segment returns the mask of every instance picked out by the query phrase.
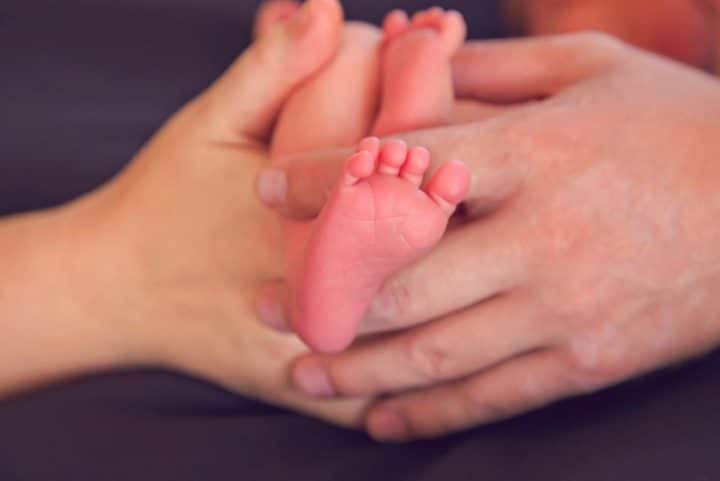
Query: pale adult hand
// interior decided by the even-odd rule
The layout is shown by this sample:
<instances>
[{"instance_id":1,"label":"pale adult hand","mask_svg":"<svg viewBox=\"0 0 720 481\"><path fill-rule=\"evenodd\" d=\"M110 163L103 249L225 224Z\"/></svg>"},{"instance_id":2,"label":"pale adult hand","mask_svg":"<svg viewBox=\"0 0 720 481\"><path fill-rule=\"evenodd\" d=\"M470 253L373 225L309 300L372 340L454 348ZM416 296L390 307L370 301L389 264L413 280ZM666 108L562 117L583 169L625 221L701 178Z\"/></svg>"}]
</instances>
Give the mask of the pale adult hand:
<instances>
[{"instance_id":1,"label":"pale adult hand","mask_svg":"<svg viewBox=\"0 0 720 481\"><path fill-rule=\"evenodd\" d=\"M427 258L388 280L370 310L364 331L406 330L364 340L346 352L335 356L310 355L296 362L293 379L300 390L322 396L386 396L369 410L366 427L378 440L403 440L434 436L513 416L566 397L591 392L666 365L703 354L720 343L720 126L720 83L716 78L636 50L598 33L471 44L455 62L458 92L487 102L524 103L484 122L420 132L402 138L433 150L435 163L461 158L475 173L467 205L468 221L452 230ZM263 199L292 216L309 216L323 204L323 193L343 154L331 151L279 165L270 174L281 181L268 190L261 175L257 186Z\"/></svg>"},{"instance_id":2,"label":"pale adult hand","mask_svg":"<svg viewBox=\"0 0 720 481\"><path fill-rule=\"evenodd\" d=\"M253 308L256 285L283 274L281 231L276 215L256 201L252 188L254 176L269 161L264 144L280 106L295 87L331 59L338 45L342 14L337 0L311 0L292 21L269 32L250 47L217 83L175 115L116 179L88 196L58 209L0 221L0 244L4 253L0 295L0 323L2 330L0 356L0 393L7 394L93 370L143 365L164 366L213 380L232 390L279 405L291 407L343 425L356 425L364 402L318 402L294 392L287 381L288 362L306 350L294 336L279 334L258 323Z\"/></svg>"}]
</instances>

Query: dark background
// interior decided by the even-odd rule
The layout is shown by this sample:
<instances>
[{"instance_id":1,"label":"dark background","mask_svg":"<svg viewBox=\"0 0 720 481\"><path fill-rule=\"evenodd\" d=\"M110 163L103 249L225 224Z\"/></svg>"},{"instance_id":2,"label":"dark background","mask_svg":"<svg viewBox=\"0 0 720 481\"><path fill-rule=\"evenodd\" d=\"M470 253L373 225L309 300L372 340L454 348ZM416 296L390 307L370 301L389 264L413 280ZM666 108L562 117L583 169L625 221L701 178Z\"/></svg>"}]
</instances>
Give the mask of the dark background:
<instances>
[{"instance_id":1,"label":"dark background","mask_svg":"<svg viewBox=\"0 0 720 481\"><path fill-rule=\"evenodd\" d=\"M362 434L344 431L300 416L243 399L201 381L159 371L114 373L78 380L0 402L0 481L29 480L75 481L126 480L351 480L627 481L720 481L720 353L700 361L584 398L569 401L511 421L438 440L403 446L385 446L373 443ZM209 84L248 43L252 15L258 2L235 0L0 0L0 215L44 207L71 199L109 179L180 105ZM442 5L466 12L474 38L500 37L497 1L445 0ZM378 21L389 8L402 7L413 10L434 4L429 1L345 1L349 17Z\"/></svg>"}]
</instances>

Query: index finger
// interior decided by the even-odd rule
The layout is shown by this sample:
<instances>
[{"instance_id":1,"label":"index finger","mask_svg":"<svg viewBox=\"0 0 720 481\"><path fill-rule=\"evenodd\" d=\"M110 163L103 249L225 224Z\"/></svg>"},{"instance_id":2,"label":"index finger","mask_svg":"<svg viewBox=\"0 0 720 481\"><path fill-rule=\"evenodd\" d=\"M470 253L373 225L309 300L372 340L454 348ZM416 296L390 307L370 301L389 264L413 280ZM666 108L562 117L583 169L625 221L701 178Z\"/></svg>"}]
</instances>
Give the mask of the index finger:
<instances>
[{"instance_id":1,"label":"index finger","mask_svg":"<svg viewBox=\"0 0 720 481\"><path fill-rule=\"evenodd\" d=\"M484 122L439 128L394 136L410 144L427 148L432 153L432 163L427 175L429 179L440 166L452 160L460 160L468 166L473 174L471 187L467 198L483 204L492 203L512 192L520 177L520 171L509 150L512 146L506 141L502 141L503 133L515 119L508 114ZM279 160L274 166L261 172L256 183L257 195L266 205L291 218L306 219L315 217L324 205L346 159L351 153L348 148L301 155Z\"/></svg>"},{"instance_id":2,"label":"index finger","mask_svg":"<svg viewBox=\"0 0 720 481\"><path fill-rule=\"evenodd\" d=\"M340 174L344 162L351 153L351 149L334 149L326 151L300 154L280 159L275 162L272 167L261 171L256 180L256 191L260 200L266 205L277 210L288 217L301 220L313 218L320 212Z\"/></svg>"},{"instance_id":3,"label":"index finger","mask_svg":"<svg viewBox=\"0 0 720 481\"><path fill-rule=\"evenodd\" d=\"M457 96L498 103L521 102L553 95L596 74L619 60L627 49L621 47L622 42L608 35L584 32L580 33L518 39L468 42L456 56L453 63L454 86Z\"/></svg>"}]
</instances>

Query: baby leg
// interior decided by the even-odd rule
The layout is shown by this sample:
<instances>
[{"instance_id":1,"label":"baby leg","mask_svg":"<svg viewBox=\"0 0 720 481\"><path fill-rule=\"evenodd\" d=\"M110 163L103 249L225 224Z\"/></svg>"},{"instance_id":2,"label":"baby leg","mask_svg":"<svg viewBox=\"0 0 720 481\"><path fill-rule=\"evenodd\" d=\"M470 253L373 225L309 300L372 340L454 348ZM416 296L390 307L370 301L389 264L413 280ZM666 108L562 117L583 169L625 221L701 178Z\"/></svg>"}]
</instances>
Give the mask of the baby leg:
<instances>
[{"instance_id":1,"label":"baby leg","mask_svg":"<svg viewBox=\"0 0 720 481\"><path fill-rule=\"evenodd\" d=\"M325 352L338 352L349 346L372 298L389 275L417 260L440 240L457 205L465 196L469 187L470 173L462 163L450 162L439 169L425 188L421 189L423 177L430 163L430 154L423 148L409 148L401 141L390 141L381 148L379 138L370 138L361 142L358 152L348 160L341 177L319 217L312 226L295 294L292 317L295 330L311 348Z\"/></svg>"}]
</instances>

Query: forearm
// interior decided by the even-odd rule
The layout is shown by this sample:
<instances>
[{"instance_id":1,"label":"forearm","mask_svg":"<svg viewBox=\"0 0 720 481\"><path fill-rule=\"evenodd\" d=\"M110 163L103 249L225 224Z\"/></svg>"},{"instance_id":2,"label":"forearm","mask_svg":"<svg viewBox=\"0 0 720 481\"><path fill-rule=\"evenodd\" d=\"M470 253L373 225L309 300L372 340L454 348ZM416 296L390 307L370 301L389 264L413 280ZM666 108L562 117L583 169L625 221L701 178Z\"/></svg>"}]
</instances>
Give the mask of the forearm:
<instances>
[{"instance_id":1,"label":"forearm","mask_svg":"<svg viewBox=\"0 0 720 481\"><path fill-rule=\"evenodd\" d=\"M82 228L74 225L68 208L0 220L0 397L70 376L117 365L122 359L118 343L112 343L111 326L102 318L93 316L93 299L99 286L97 276L88 274L88 265L94 262L88 246L81 245Z\"/></svg>"}]
</instances>

